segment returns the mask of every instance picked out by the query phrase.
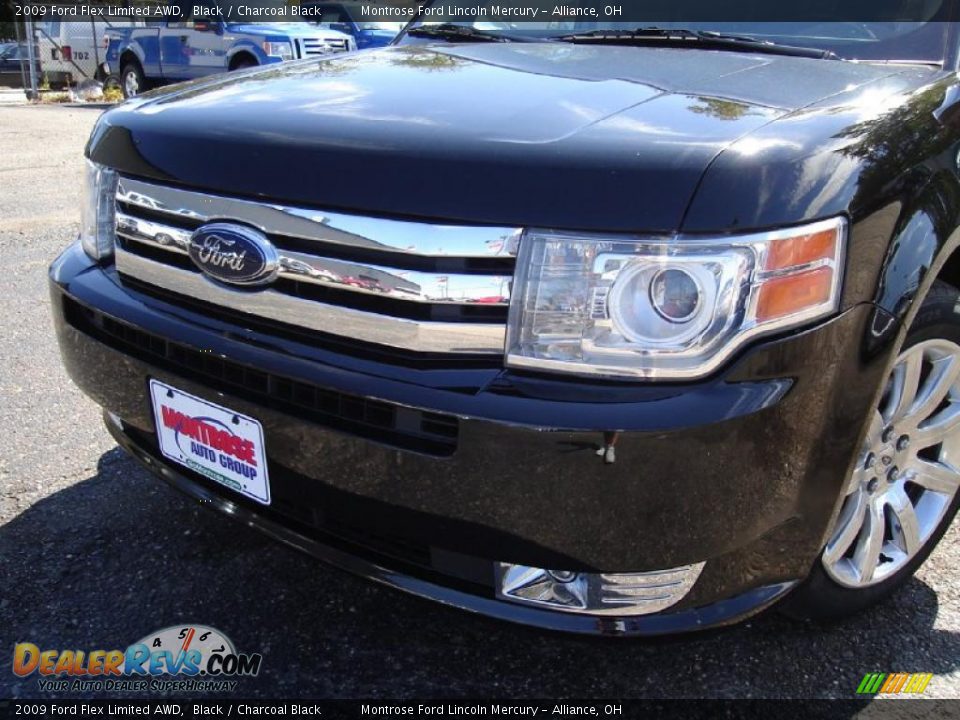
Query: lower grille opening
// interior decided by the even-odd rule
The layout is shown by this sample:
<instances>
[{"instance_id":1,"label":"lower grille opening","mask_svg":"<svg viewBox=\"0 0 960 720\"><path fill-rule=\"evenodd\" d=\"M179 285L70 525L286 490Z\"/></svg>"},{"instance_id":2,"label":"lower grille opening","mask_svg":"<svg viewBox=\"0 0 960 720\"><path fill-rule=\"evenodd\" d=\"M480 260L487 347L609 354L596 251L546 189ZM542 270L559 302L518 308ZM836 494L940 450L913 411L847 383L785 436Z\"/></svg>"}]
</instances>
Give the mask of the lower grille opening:
<instances>
[{"instance_id":1,"label":"lower grille opening","mask_svg":"<svg viewBox=\"0 0 960 720\"><path fill-rule=\"evenodd\" d=\"M333 429L401 449L441 457L449 457L456 451L458 436L458 420L454 417L405 407L386 402L349 395L291 378L270 373L174 342L119 321L64 296L64 311L67 321L75 328L113 348L149 363L225 392L233 392L262 404Z\"/></svg>"}]
</instances>

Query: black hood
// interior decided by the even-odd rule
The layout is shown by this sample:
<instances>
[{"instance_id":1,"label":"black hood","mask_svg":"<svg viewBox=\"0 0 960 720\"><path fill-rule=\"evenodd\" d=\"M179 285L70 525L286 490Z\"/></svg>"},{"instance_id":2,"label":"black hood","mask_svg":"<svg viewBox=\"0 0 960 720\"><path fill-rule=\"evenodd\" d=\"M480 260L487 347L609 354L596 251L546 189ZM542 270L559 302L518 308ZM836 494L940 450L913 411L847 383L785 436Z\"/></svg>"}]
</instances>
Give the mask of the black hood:
<instances>
[{"instance_id":1,"label":"black hood","mask_svg":"<svg viewBox=\"0 0 960 720\"><path fill-rule=\"evenodd\" d=\"M578 229L668 231L678 228L700 179L713 160L734 142L805 107L838 105L870 85L881 96L903 91L902 69L825 60L699 50L584 46L555 43L402 46L265 69L181 85L125 104L105 114L90 143L90 157L128 173L215 192L360 212L476 222Z\"/></svg>"}]
</instances>

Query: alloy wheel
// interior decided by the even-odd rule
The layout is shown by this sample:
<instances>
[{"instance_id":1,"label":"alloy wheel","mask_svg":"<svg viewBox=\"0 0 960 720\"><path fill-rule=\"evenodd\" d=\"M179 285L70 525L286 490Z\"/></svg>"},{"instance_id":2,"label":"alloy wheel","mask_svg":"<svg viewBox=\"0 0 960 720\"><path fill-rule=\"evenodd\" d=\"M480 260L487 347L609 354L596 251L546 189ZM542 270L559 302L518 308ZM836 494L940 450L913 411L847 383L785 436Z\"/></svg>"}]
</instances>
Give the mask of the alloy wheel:
<instances>
[{"instance_id":1,"label":"alloy wheel","mask_svg":"<svg viewBox=\"0 0 960 720\"><path fill-rule=\"evenodd\" d=\"M873 413L870 428L856 466L845 489L845 499L821 559L825 569L832 579L844 587L861 588L881 583L904 567L920 550L938 526L960 487L960 346L944 339L924 341L905 350L898 358L878 407Z\"/></svg>"}]
</instances>

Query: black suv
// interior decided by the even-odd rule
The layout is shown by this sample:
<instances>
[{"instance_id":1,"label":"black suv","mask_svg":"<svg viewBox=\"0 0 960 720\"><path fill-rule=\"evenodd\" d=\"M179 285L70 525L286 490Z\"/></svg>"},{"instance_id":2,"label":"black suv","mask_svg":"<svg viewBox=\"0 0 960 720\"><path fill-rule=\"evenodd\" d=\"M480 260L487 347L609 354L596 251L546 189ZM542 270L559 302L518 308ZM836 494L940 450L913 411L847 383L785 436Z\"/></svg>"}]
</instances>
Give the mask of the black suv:
<instances>
[{"instance_id":1,"label":"black suv","mask_svg":"<svg viewBox=\"0 0 960 720\"><path fill-rule=\"evenodd\" d=\"M103 114L87 146L87 196L81 236L50 269L56 326L65 363L77 384L106 410L107 426L119 443L158 475L191 496L334 564L413 593L513 621L581 632L655 634L730 623L779 601L794 615L825 619L865 608L904 582L934 548L957 510L960 475L960 119L957 28L951 3L932 1L923 22L761 23L492 22L442 18L408 27L394 47L196 81L139 97Z\"/></svg>"}]
</instances>

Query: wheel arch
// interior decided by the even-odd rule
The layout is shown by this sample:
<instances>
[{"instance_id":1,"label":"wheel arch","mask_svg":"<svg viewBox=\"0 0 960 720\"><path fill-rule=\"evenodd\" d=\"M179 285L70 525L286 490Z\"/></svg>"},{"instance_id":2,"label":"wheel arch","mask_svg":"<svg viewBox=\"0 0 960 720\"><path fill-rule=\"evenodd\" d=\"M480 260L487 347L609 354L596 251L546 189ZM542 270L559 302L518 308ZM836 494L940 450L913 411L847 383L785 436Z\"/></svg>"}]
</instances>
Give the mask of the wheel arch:
<instances>
[{"instance_id":1,"label":"wheel arch","mask_svg":"<svg viewBox=\"0 0 960 720\"><path fill-rule=\"evenodd\" d=\"M228 71L234 71L243 61L248 61L257 66L262 64L260 60L252 50L245 48L239 48L232 52L228 58Z\"/></svg>"},{"instance_id":2,"label":"wheel arch","mask_svg":"<svg viewBox=\"0 0 960 720\"><path fill-rule=\"evenodd\" d=\"M143 71L143 59L132 46L123 50L119 57L118 68L118 72L122 72L122 70L128 63L135 62Z\"/></svg>"}]
</instances>

